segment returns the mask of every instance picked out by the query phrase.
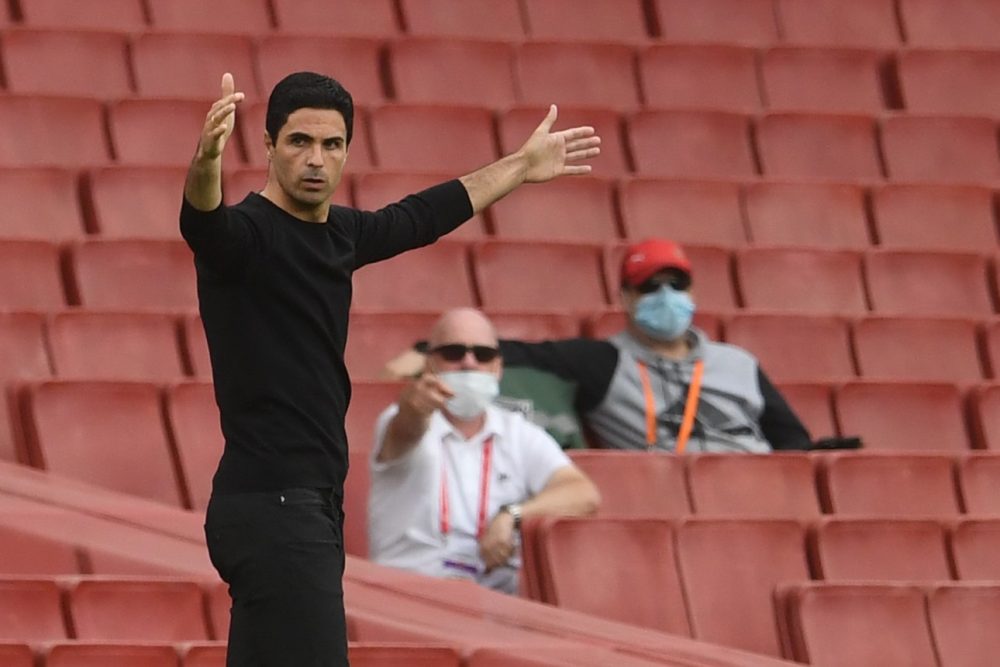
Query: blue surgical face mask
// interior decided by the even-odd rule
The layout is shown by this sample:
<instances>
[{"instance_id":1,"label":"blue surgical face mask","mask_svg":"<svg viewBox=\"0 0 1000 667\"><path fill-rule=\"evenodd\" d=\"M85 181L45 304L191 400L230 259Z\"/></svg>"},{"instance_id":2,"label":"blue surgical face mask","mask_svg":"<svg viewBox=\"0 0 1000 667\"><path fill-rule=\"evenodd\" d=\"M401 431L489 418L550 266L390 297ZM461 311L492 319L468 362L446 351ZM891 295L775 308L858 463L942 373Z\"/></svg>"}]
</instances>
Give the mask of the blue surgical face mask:
<instances>
[{"instance_id":1,"label":"blue surgical face mask","mask_svg":"<svg viewBox=\"0 0 1000 667\"><path fill-rule=\"evenodd\" d=\"M633 318L637 326L645 333L653 338L663 341L675 340L684 334L690 327L695 309L695 304L688 293L676 290L667 285L663 285L654 292L643 295L636 301Z\"/></svg>"}]
</instances>

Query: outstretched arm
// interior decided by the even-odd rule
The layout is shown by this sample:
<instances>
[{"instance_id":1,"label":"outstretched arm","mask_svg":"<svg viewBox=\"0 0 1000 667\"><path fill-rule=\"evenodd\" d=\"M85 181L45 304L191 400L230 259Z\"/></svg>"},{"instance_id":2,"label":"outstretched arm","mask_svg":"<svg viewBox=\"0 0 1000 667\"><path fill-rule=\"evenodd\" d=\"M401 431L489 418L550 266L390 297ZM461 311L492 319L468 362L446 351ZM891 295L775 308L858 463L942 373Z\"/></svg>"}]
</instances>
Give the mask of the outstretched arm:
<instances>
[{"instance_id":1,"label":"outstretched arm","mask_svg":"<svg viewBox=\"0 0 1000 667\"><path fill-rule=\"evenodd\" d=\"M512 191L523 183L538 183L547 181L563 175L588 174L592 170L590 165L576 163L595 157L600 153L600 140L593 127L585 126L554 132L550 131L557 118L557 106L551 105L548 114L519 150L497 161L459 179L465 187L476 214Z\"/></svg>"},{"instance_id":2,"label":"outstretched arm","mask_svg":"<svg viewBox=\"0 0 1000 667\"><path fill-rule=\"evenodd\" d=\"M190 166L185 185L185 198L195 208L202 211L212 211L222 203L221 175L222 165L222 153L234 129L236 105L244 99L244 93L235 91L233 76L229 73L225 73L222 78L222 96L212 106L207 114L195 156Z\"/></svg>"}]
</instances>

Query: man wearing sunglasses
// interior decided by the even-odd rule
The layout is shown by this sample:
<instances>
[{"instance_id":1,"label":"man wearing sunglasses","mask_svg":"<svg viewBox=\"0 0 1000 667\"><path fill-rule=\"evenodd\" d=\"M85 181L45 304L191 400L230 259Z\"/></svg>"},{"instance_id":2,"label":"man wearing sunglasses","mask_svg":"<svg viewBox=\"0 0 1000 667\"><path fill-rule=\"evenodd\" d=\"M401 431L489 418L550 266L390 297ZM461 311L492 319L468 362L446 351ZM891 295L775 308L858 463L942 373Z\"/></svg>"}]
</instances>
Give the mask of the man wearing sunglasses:
<instances>
[{"instance_id":1,"label":"man wearing sunglasses","mask_svg":"<svg viewBox=\"0 0 1000 667\"><path fill-rule=\"evenodd\" d=\"M519 580L518 528L523 517L550 515L582 515L594 513L600 500L595 485L571 462L550 435L518 413L494 406L502 365L496 333L486 316L472 308L446 312L430 333L426 371L403 390L397 402L379 417L371 463L372 476L369 509L370 554L373 561L434 576L468 579L497 590L514 593Z\"/></svg>"},{"instance_id":2,"label":"man wearing sunglasses","mask_svg":"<svg viewBox=\"0 0 1000 667\"><path fill-rule=\"evenodd\" d=\"M529 366L550 372L577 384L575 407L603 448L760 453L778 449L809 449L812 443L808 432L749 352L732 345L714 342L691 324L696 305L692 296L693 276L691 264L678 243L654 238L628 247L621 268L621 299L628 318L625 330L605 341L578 339L540 343L504 341L501 347L509 366Z\"/></svg>"}]
</instances>

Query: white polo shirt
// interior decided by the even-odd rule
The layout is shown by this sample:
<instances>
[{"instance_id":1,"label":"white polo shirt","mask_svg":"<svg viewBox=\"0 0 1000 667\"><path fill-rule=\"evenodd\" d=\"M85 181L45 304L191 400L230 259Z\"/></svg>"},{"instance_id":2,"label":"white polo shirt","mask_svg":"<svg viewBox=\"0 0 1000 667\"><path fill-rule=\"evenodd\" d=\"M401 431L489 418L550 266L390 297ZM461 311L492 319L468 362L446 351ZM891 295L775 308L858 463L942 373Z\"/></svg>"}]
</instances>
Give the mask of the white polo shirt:
<instances>
[{"instance_id":1,"label":"white polo shirt","mask_svg":"<svg viewBox=\"0 0 1000 667\"><path fill-rule=\"evenodd\" d=\"M477 528L481 496L484 444L492 437L489 483L485 512L486 526L504 504L525 502L542 490L556 470L573 464L552 437L520 414L492 406L487 408L484 428L468 441L438 412L432 415L429 427L420 443L404 456L391 462L377 462L388 423L398 411L398 405L392 405L381 414L376 424L375 445L371 458L371 482L368 512L370 558L375 562L432 576L467 578L494 589L516 593L520 563L519 548L508 567L498 568L486 575L478 552ZM442 534L442 475L447 489L448 535Z\"/></svg>"}]
</instances>

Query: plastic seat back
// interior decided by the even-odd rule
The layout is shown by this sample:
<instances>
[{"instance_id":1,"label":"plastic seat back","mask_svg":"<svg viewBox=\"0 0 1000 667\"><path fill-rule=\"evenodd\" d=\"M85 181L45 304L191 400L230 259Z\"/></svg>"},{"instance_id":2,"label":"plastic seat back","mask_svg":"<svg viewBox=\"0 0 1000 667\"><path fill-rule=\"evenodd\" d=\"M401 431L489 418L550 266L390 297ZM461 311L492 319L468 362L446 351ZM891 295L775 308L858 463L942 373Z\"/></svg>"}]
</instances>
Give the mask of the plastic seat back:
<instances>
[{"instance_id":1,"label":"plastic seat back","mask_svg":"<svg viewBox=\"0 0 1000 667\"><path fill-rule=\"evenodd\" d=\"M107 32L60 30L30 30L9 31L0 38L4 60L6 87L9 92L38 95L70 95L83 97L114 98L130 95L132 91L128 65L127 39L124 34ZM80 71L87 71L89 76L80 76Z\"/></svg>"},{"instance_id":2,"label":"plastic seat back","mask_svg":"<svg viewBox=\"0 0 1000 667\"><path fill-rule=\"evenodd\" d=\"M785 42L806 45L846 47L897 48L901 42L894 0L778 0L777 8L782 30L782 37Z\"/></svg>"},{"instance_id":3,"label":"plastic seat back","mask_svg":"<svg viewBox=\"0 0 1000 667\"><path fill-rule=\"evenodd\" d=\"M975 322L970 320L950 319L870 317L853 324L853 336L858 363L861 375L870 378L913 380L924 380L934 382L978 382L983 376L978 354Z\"/></svg>"},{"instance_id":4,"label":"plastic seat back","mask_svg":"<svg viewBox=\"0 0 1000 667\"><path fill-rule=\"evenodd\" d=\"M769 378L778 382L829 381L852 379L855 375L847 325L842 319L829 316L763 315L739 314L729 319L726 325L726 341L747 349L758 357ZM808 347L800 345L805 340L811 341Z\"/></svg>"},{"instance_id":5,"label":"plastic seat back","mask_svg":"<svg viewBox=\"0 0 1000 667\"><path fill-rule=\"evenodd\" d=\"M756 52L750 48L727 45L657 44L639 52L639 71L646 105L655 108L698 108L750 112L759 110L762 105L758 81Z\"/></svg>"},{"instance_id":6,"label":"plastic seat back","mask_svg":"<svg viewBox=\"0 0 1000 667\"><path fill-rule=\"evenodd\" d=\"M881 119L880 136L887 174L890 180L943 183L993 183L1000 179L1000 160L993 145L997 130L994 121L988 118L949 116L920 116L912 114Z\"/></svg>"},{"instance_id":7,"label":"plastic seat back","mask_svg":"<svg viewBox=\"0 0 1000 667\"><path fill-rule=\"evenodd\" d=\"M473 99L478 104L493 107L509 106L516 100L512 48L503 42L483 42L467 40L426 39L399 40L389 46L389 60L395 98L401 102L423 104L466 104Z\"/></svg>"},{"instance_id":8,"label":"plastic seat back","mask_svg":"<svg viewBox=\"0 0 1000 667\"><path fill-rule=\"evenodd\" d=\"M961 580L995 580L1000 579L1000 527L1000 520L993 518L978 519L969 517L956 522L950 532L950 544L957 578Z\"/></svg>"},{"instance_id":9,"label":"plastic seat back","mask_svg":"<svg viewBox=\"0 0 1000 667\"><path fill-rule=\"evenodd\" d=\"M816 248L862 250L869 246L865 193L860 187L843 184L829 184L777 182L751 184L745 188L745 202L749 237L755 244L800 246Z\"/></svg>"},{"instance_id":10,"label":"plastic seat back","mask_svg":"<svg viewBox=\"0 0 1000 667\"><path fill-rule=\"evenodd\" d=\"M636 178L622 181L619 186L619 200L625 237L634 241L655 237L668 238L682 244L706 244L728 248L745 246L748 241L747 231L744 225L740 189L738 184L712 181Z\"/></svg>"},{"instance_id":11,"label":"plastic seat back","mask_svg":"<svg viewBox=\"0 0 1000 667\"><path fill-rule=\"evenodd\" d=\"M181 200L178 194L183 191L187 168L156 166L141 167L133 166L117 166L91 170L86 175L85 199L89 216L102 238L136 238L179 239L179 215ZM148 127L143 134L148 142Z\"/></svg>"},{"instance_id":12,"label":"plastic seat back","mask_svg":"<svg viewBox=\"0 0 1000 667\"><path fill-rule=\"evenodd\" d=\"M747 179L756 176L757 169L750 147L748 118L742 115L729 112L648 110L636 113L628 120L628 138L637 173L648 176L683 178Z\"/></svg>"},{"instance_id":13,"label":"plastic seat back","mask_svg":"<svg viewBox=\"0 0 1000 667\"><path fill-rule=\"evenodd\" d=\"M208 639L204 615L201 589L196 583L170 580L95 579L79 581L67 591L68 605L77 639L86 640L179 641Z\"/></svg>"},{"instance_id":14,"label":"plastic seat back","mask_svg":"<svg viewBox=\"0 0 1000 667\"><path fill-rule=\"evenodd\" d=\"M74 244L71 255L75 292L80 304L92 308L150 310L194 310L197 306L195 270L191 251L183 241L124 240L89 240Z\"/></svg>"},{"instance_id":15,"label":"plastic seat back","mask_svg":"<svg viewBox=\"0 0 1000 667\"><path fill-rule=\"evenodd\" d=\"M880 74L883 57L878 52L853 49L824 49L793 47L777 47L762 53L761 66L764 91L769 108L776 110L859 113L878 113L885 107Z\"/></svg>"},{"instance_id":16,"label":"plastic seat back","mask_svg":"<svg viewBox=\"0 0 1000 667\"><path fill-rule=\"evenodd\" d=\"M593 450L570 450L570 458L596 485L601 495L600 516L635 518L641 517L674 518L688 515L691 511L686 489L683 460L672 455L654 453Z\"/></svg>"},{"instance_id":17,"label":"plastic seat back","mask_svg":"<svg viewBox=\"0 0 1000 667\"><path fill-rule=\"evenodd\" d=\"M998 238L993 219L993 191L986 187L957 185L905 184L890 184L873 190L872 195L872 207L876 233L882 247L898 249L977 252L998 242Z\"/></svg>"},{"instance_id":18,"label":"plastic seat back","mask_svg":"<svg viewBox=\"0 0 1000 667\"><path fill-rule=\"evenodd\" d=\"M0 625L0 641L38 642L64 639L68 637L61 605L61 594L57 583L51 579L37 579L24 578L18 579L0 580L0 617L3 621Z\"/></svg>"},{"instance_id":19,"label":"plastic seat back","mask_svg":"<svg viewBox=\"0 0 1000 667\"><path fill-rule=\"evenodd\" d=\"M935 645L942 665L961 667L990 664L1000 653L1000 635L990 630L1000 624L1000 585L984 583L968 584L950 584L934 586L927 591L928 614Z\"/></svg>"},{"instance_id":20,"label":"plastic seat back","mask_svg":"<svg viewBox=\"0 0 1000 667\"><path fill-rule=\"evenodd\" d=\"M952 575L947 552L944 527L938 522L929 520L883 519L851 519L836 517L826 517L815 524L811 533L810 549L817 578L829 581L873 580L878 581L925 581L948 580Z\"/></svg>"},{"instance_id":21,"label":"plastic seat back","mask_svg":"<svg viewBox=\"0 0 1000 667\"><path fill-rule=\"evenodd\" d=\"M205 510L211 494L212 480L223 451L224 439L221 431L219 411L211 383L190 382L173 386L167 389L167 417L173 441L176 447L180 470L193 508L197 510Z\"/></svg>"},{"instance_id":22,"label":"plastic seat back","mask_svg":"<svg viewBox=\"0 0 1000 667\"><path fill-rule=\"evenodd\" d=\"M871 117L863 116L798 113L771 113L757 120L757 142L762 172L770 178L801 178L831 180L878 180L882 178L882 168L875 138L875 126Z\"/></svg>"},{"instance_id":23,"label":"plastic seat back","mask_svg":"<svg viewBox=\"0 0 1000 667\"><path fill-rule=\"evenodd\" d=\"M735 455L701 454L687 458L687 478L695 513L702 516L756 518L810 518L819 516L820 510L815 484L813 462L808 456L797 454Z\"/></svg>"},{"instance_id":24,"label":"plastic seat back","mask_svg":"<svg viewBox=\"0 0 1000 667\"><path fill-rule=\"evenodd\" d=\"M917 518L936 517L956 517L960 512L954 478L952 457L947 455L860 453L836 453L823 457L819 470L819 491L828 512L841 516L882 516Z\"/></svg>"},{"instance_id":25,"label":"plastic seat back","mask_svg":"<svg viewBox=\"0 0 1000 667\"><path fill-rule=\"evenodd\" d=\"M988 289L986 260L981 256L965 253L887 251L870 251L865 257L865 274L873 309L884 314L896 314L965 317L987 317L993 312Z\"/></svg>"}]
</instances>

